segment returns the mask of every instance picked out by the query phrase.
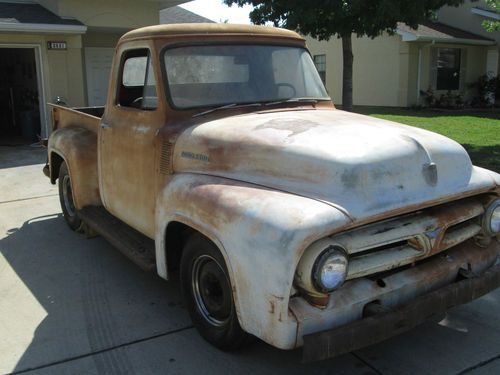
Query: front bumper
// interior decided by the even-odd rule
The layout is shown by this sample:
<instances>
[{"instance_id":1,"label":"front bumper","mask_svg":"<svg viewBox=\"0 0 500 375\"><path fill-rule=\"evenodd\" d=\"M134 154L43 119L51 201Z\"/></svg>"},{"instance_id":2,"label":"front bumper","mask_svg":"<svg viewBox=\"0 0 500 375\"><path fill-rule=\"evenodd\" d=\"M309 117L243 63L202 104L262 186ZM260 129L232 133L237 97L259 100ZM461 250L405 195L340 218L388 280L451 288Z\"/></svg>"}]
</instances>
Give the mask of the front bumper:
<instances>
[{"instance_id":1,"label":"front bumper","mask_svg":"<svg viewBox=\"0 0 500 375\"><path fill-rule=\"evenodd\" d=\"M433 316L441 314L451 307L467 303L484 295L500 286L500 263L491 267L479 275L472 272L468 276L469 278L449 284L431 292L420 296L390 311L377 314L330 330L304 335L303 361L307 362L329 358L374 344L409 330Z\"/></svg>"}]
</instances>

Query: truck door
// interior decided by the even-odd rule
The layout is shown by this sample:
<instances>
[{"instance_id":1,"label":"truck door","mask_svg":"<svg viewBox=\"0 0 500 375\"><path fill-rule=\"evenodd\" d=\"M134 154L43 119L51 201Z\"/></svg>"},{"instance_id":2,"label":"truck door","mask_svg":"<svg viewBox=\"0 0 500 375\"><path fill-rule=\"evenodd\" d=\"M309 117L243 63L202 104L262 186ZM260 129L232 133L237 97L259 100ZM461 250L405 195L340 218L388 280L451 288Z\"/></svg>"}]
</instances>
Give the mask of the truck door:
<instances>
[{"instance_id":1,"label":"truck door","mask_svg":"<svg viewBox=\"0 0 500 375\"><path fill-rule=\"evenodd\" d=\"M164 123L164 107L159 105L154 65L150 50L145 48L121 50L120 66L115 68L110 85L110 93L106 110L101 123L99 148L100 184L101 194L106 209L114 215L137 230L150 237L154 237L154 220L156 188L155 182L155 138L158 130Z\"/></svg>"}]
</instances>

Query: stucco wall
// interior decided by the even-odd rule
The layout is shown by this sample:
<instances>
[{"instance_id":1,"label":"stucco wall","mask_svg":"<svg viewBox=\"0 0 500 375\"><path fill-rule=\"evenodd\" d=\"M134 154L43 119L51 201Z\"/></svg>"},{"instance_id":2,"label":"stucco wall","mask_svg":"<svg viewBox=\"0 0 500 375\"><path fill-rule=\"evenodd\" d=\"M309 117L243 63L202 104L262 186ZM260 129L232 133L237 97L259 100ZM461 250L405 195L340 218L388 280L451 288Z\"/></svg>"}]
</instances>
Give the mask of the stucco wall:
<instances>
[{"instance_id":1,"label":"stucco wall","mask_svg":"<svg viewBox=\"0 0 500 375\"><path fill-rule=\"evenodd\" d=\"M354 70L353 75L353 100L355 105L398 106L405 106L407 101L408 70L409 50L408 46L400 41L398 36L385 35L374 39L365 37L359 38L353 37ZM326 54L327 71L326 75L327 79L326 86L332 98L336 104L341 104L342 96L342 47L340 39L333 38L327 42L320 42L312 38L307 38L307 45L313 55Z\"/></svg>"}]
</instances>

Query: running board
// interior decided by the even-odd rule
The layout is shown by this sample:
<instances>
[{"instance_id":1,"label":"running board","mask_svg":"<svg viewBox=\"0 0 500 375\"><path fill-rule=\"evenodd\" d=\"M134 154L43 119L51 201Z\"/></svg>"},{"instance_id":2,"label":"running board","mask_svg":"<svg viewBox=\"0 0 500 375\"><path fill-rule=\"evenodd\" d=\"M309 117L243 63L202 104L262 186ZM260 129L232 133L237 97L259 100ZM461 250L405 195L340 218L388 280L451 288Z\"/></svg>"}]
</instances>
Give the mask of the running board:
<instances>
[{"instance_id":1,"label":"running board","mask_svg":"<svg viewBox=\"0 0 500 375\"><path fill-rule=\"evenodd\" d=\"M126 256L145 271L151 271L156 268L155 259L155 246L154 241L126 224L112 215L103 207L88 206L78 212L81 219L94 231L103 237Z\"/></svg>"}]
</instances>

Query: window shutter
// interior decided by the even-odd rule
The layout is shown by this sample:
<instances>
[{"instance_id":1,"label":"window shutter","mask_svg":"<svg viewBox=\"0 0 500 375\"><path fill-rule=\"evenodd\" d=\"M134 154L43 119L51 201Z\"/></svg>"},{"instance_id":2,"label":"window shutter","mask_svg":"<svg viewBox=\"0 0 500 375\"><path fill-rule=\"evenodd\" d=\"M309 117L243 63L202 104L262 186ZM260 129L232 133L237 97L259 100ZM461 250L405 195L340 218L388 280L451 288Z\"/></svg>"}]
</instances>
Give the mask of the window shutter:
<instances>
[{"instance_id":1,"label":"window shutter","mask_svg":"<svg viewBox=\"0 0 500 375\"><path fill-rule=\"evenodd\" d=\"M430 51L430 67L429 82L429 86L434 90L436 90L437 84L437 75L438 53L438 48L431 48Z\"/></svg>"},{"instance_id":2,"label":"window shutter","mask_svg":"<svg viewBox=\"0 0 500 375\"><path fill-rule=\"evenodd\" d=\"M466 83L467 63L467 49L461 49L460 73L460 75L459 80L460 78L459 86L459 90L463 92L464 91L466 90Z\"/></svg>"}]
</instances>

